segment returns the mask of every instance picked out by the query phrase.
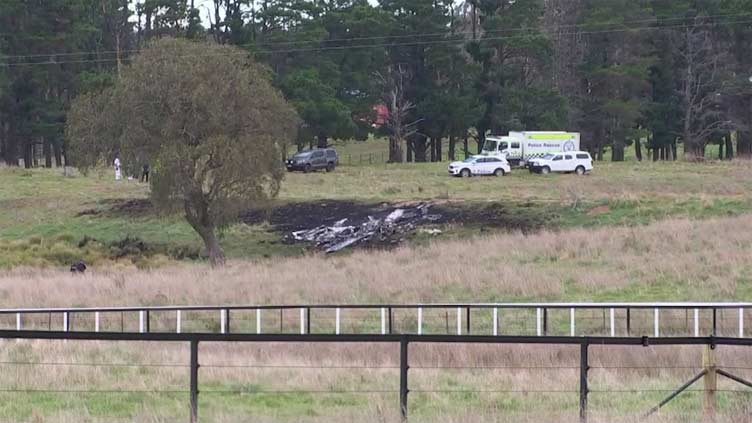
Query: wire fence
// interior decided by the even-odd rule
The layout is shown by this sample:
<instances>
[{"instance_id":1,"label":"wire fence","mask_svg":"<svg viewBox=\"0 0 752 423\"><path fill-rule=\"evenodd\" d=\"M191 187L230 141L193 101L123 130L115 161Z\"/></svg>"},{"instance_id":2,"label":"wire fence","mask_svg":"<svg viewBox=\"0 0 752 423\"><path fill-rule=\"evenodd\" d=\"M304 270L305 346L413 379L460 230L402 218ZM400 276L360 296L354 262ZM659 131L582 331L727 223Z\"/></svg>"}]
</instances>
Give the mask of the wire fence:
<instances>
[{"instance_id":1,"label":"wire fence","mask_svg":"<svg viewBox=\"0 0 752 423\"><path fill-rule=\"evenodd\" d=\"M139 401L150 396L181 398L189 404L191 422L199 421L198 394L206 395L202 403L210 402L218 396L283 397L306 396L381 396L395 401L402 419L407 421L409 405L430 404L432 397L453 396L492 396L515 395L532 396L565 395L579 414L581 422L588 421L591 400L598 404L598 395L640 395L648 397L641 403L659 403L648 412L655 411L679 395L703 394L704 408L714 410L717 395L734 394L733 398L719 401L725 408L730 404L749 404L752 383L740 375L748 375L752 368L735 360L727 365L715 359L718 347L752 348L751 338L702 338L522 337L462 335L456 336L372 335L368 336L268 335L227 334L82 333L0 331L0 339L127 341L134 342L177 342L190 344L190 362L131 362L95 360L1 360L0 366L18 369L0 373L0 395L51 395L93 397L99 396L128 397L127 401ZM313 343L345 344L350 343L399 344L399 365L389 362L348 362L358 357L343 358L343 363L290 363L273 356L262 363L240 353L240 362L227 362L229 355L208 355L199 361L199 343L211 345L230 342L262 344L291 343L304 346ZM525 345L539 352L551 347L579 347L579 355L573 351L557 358L565 363L538 364L533 355L526 357L527 363L503 363L509 356L499 355L499 363L472 363L472 354L462 356L468 363L447 362L445 356L428 354L420 348L409 349L422 344L457 345L468 348L482 344L521 346ZM703 346L703 362L696 365L676 364L635 364L603 361L607 355L593 362L588 352L601 347L645 348L650 346ZM94 378L80 375L74 379L80 382L65 387L46 385L19 370L37 367L92 368L100 375L108 367L119 376L116 383L97 385ZM154 375L145 371L170 371L189 379L189 383L182 387L172 379L161 376L145 383L134 381L122 369L133 369L136 375ZM279 377L278 372L318 372L311 386L290 386L291 381ZM244 371L272 373L266 378L253 377L247 381ZM681 381L693 374L697 375L678 388L673 386L673 380ZM616 379L603 379L599 373L619 373ZM521 372L536 374L534 381L520 376ZM321 380L326 375L334 377L336 382ZM623 371L643 373L634 376L624 375ZM718 377L727 377L725 383L717 383ZM232 372L224 377L216 371ZM384 373L375 377L371 372ZM499 381L509 381L499 386Z\"/></svg>"}]
</instances>

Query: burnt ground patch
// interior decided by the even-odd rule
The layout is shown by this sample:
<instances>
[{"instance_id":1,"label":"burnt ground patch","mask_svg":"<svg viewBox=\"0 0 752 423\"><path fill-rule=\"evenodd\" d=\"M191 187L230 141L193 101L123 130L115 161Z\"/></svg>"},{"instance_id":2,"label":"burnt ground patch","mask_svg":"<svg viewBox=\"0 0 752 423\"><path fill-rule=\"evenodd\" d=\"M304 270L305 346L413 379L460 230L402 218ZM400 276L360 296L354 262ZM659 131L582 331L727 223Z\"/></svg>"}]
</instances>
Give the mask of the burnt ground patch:
<instances>
[{"instance_id":1,"label":"burnt ground patch","mask_svg":"<svg viewBox=\"0 0 752 423\"><path fill-rule=\"evenodd\" d=\"M404 207L413 207L419 204L429 204L429 214L439 216L427 224L436 225L454 224L493 229L519 230L525 232L529 232L557 225L559 220L558 210L549 206L532 203L508 204L497 202L456 202L418 201L395 203L367 203L336 200L285 204L267 209L250 210L239 217L242 222L251 225L263 223L269 223L274 231L286 234L291 232L323 226L330 226L343 219L348 219L348 223L358 223L367 221L369 217L381 219L396 209Z\"/></svg>"},{"instance_id":2,"label":"burnt ground patch","mask_svg":"<svg viewBox=\"0 0 752 423\"><path fill-rule=\"evenodd\" d=\"M344 218L350 223L366 222L370 218L381 219L396 209L413 207L420 204L429 204L429 212L439 218L427 223L433 225L464 225L481 228L515 230L530 232L558 225L561 209L554 206L532 202L520 203L511 203L495 201L475 202L453 201L365 202L338 200L321 200L309 202L293 202L248 210L239 216L240 221L249 225L268 223L274 232L284 234L317 227L333 225ZM77 216L99 216L138 217L156 213L149 199L106 199L97 203L97 207L78 212Z\"/></svg>"}]
</instances>

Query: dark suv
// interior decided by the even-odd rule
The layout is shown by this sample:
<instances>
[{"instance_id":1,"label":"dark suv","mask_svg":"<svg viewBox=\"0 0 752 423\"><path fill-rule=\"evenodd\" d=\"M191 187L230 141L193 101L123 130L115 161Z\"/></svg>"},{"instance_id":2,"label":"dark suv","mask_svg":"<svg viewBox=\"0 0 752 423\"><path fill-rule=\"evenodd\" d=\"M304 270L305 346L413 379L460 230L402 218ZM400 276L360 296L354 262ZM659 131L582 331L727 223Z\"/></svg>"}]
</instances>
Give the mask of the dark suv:
<instances>
[{"instance_id":1,"label":"dark suv","mask_svg":"<svg viewBox=\"0 0 752 423\"><path fill-rule=\"evenodd\" d=\"M296 170L306 172L308 172L320 169L324 169L329 172L334 170L338 163L338 159L336 151L327 147L326 149L318 149L302 151L296 154L286 161L287 170L291 172Z\"/></svg>"}]
</instances>

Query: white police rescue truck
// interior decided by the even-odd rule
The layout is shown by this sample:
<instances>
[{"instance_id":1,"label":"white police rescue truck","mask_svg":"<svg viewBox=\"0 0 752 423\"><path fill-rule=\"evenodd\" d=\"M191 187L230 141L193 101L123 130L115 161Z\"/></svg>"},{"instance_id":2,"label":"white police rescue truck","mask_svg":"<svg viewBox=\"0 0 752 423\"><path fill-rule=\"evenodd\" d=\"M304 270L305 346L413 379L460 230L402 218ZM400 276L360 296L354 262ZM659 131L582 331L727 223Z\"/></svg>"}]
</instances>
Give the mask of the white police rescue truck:
<instances>
[{"instance_id":1,"label":"white police rescue truck","mask_svg":"<svg viewBox=\"0 0 752 423\"><path fill-rule=\"evenodd\" d=\"M529 160L544 156L545 154L580 150L580 133L553 131L529 131L527 132L511 132L506 136L490 135L486 137L481 154L492 156L505 156L511 166L526 166Z\"/></svg>"}]
</instances>

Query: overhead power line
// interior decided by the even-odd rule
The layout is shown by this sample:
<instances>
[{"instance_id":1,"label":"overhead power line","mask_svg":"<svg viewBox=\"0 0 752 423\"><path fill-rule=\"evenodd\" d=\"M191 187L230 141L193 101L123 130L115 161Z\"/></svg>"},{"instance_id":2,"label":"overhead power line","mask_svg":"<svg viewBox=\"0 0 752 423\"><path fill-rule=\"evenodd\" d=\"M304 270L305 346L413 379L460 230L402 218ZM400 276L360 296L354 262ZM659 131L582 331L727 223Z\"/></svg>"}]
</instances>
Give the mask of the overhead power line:
<instances>
[{"instance_id":1,"label":"overhead power line","mask_svg":"<svg viewBox=\"0 0 752 423\"><path fill-rule=\"evenodd\" d=\"M239 44L233 44L239 47L267 47L300 45L320 43L335 43L359 41L370 41L440 37L451 35L473 35L473 30L465 30L452 32L448 31L440 32L358 37L337 38L320 40L267 41ZM546 28L549 32L562 29L603 27L608 26L624 26L646 24L655 24L661 22L687 21L687 16L670 16L666 17L618 22L600 22L558 25ZM97 54L104 55L138 53L142 49L127 49L123 50L112 50L98 51L94 50L56 53L41 53L22 55L9 55L1 57L5 59L48 57L52 56L61 57L67 57ZM542 32L537 28L507 28L489 31L482 31L480 35L526 32ZM752 13L740 13L736 14L725 14L702 16L701 19L711 19L734 18L752 17ZM719 22L714 24L723 24Z\"/></svg>"},{"instance_id":2,"label":"overhead power line","mask_svg":"<svg viewBox=\"0 0 752 423\"><path fill-rule=\"evenodd\" d=\"M379 44L369 44L321 47L277 50L264 50L252 52L246 51L227 53L213 53L197 55L176 55L172 57L215 57L256 54L258 55L267 54L299 53L314 52L355 50L377 48L387 48L432 45L451 44L465 44L471 42L498 41L509 40L538 35L546 35L538 29L533 32L511 36L485 37L474 40L447 38L449 39L410 42ZM727 26L752 23L752 19L720 23L701 23L651 27L624 28L604 30L562 33L558 35L590 35L616 33L645 32L658 32L670 30L695 28L709 26ZM98 59L53 60L34 62L12 62L0 63L0 67L32 66L37 65L53 65L91 63L113 63L119 61L129 61L133 58L102 58ZM49 55L52 59L57 55Z\"/></svg>"}]
</instances>

